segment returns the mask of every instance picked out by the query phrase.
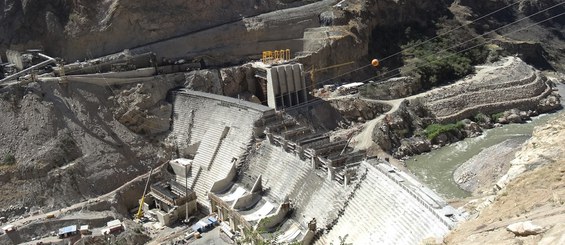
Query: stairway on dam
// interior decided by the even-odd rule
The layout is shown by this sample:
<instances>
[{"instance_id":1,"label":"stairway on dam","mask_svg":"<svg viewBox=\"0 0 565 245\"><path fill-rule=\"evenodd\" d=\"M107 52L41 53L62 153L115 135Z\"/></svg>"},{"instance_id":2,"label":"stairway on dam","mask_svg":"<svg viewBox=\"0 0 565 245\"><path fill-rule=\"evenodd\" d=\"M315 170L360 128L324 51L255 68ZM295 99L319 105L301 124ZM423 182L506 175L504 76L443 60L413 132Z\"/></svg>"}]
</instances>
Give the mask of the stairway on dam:
<instances>
[{"instance_id":1,"label":"stairway on dam","mask_svg":"<svg viewBox=\"0 0 565 245\"><path fill-rule=\"evenodd\" d=\"M179 145L179 152L185 153L189 156L194 156L188 182L190 188L194 190L198 197L198 202L205 207L209 206L207 195L214 183L225 178L230 174L237 159L241 158L247 152L247 147L252 140L255 129L254 125L257 120L274 111L270 108L244 101L222 96L187 90L175 91L173 107L174 116L177 120L173 121L173 132L170 139ZM185 179L177 179L178 182L184 185Z\"/></svg>"}]
</instances>

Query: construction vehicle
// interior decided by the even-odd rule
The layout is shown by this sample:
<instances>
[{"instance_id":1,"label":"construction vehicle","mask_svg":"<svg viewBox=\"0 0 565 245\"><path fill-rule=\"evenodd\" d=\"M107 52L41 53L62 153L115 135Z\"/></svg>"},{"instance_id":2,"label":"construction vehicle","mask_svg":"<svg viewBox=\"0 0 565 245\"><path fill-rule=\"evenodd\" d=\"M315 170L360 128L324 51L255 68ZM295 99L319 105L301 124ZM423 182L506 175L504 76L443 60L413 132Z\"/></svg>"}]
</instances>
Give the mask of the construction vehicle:
<instances>
[{"instance_id":1,"label":"construction vehicle","mask_svg":"<svg viewBox=\"0 0 565 245\"><path fill-rule=\"evenodd\" d=\"M152 175L153 168L151 168L146 183L142 196L139 203L139 207L137 213L135 217L135 219L138 223L140 221L143 215L143 206L145 197L149 183L151 175Z\"/></svg>"}]
</instances>

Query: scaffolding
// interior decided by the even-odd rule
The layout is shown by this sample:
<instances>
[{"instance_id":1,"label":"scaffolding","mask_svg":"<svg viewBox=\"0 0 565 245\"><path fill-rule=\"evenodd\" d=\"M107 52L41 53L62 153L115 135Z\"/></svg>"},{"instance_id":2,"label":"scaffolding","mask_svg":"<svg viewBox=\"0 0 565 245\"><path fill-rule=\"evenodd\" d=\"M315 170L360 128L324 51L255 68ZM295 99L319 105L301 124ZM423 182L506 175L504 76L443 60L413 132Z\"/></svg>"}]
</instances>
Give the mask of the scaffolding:
<instances>
[{"instance_id":1,"label":"scaffolding","mask_svg":"<svg viewBox=\"0 0 565 245\"><path fill-rule=\"evenodd\" d=\"M263 51L262 53L262 57L261 61L266 64L280 63L289 61L291 58L291 53L290 49L280 49L282 50L267 51Z\"/></svg>"}]
</instances>

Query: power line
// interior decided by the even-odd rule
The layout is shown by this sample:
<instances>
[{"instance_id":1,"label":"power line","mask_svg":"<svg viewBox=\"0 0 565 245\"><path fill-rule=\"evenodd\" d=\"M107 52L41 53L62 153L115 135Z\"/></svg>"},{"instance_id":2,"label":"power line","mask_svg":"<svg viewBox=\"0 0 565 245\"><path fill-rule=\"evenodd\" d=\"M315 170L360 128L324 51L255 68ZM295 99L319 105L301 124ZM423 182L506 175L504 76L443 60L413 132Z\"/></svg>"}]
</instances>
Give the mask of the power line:
<instances>
[{"instance_id":1,"label":"power line","mask_svg":"<svg viewBox=\"0 0 565 245\"><path fill-rule=\"evenodd\" d=\"M554 5L545 9L539 11L533 14L527 16L495 29L473 38L465 41L449 48L446 48L439 51L432 55L430 55L423 58L428 58L445 52L449 50L453 50L455 48L472 41L490 34L507 27L514 24L522 21L531 17L539 14L546 11L554 8L560 5L565 4L565 2L563 2ZM374 78L378 76L383 76L400 70L403 66L401 66L389 71L388 71L384 73L368 79L369 80ZM465 51L470 49L466 48ZM477 45L476 45L472 47L477 47ZM543 21L550 20L548 19L547 19ZM367 81L367 78L366 80L363 81ZM461 52L456 52L459 53Z\"/></svg>"},{"instance_id":2,"label":"power line","mask_svg":"<svg viewBox=\"0 0 565 245\"><path fill-rule=\"evenodd\" d=\"M438 35L425 41L421 43L414 44L399 51L380 60L382 61L386 60L399 54L408 49L410 49L418 47L437 39L453 32L460 29L468 26L480 20L490 16L501 11L520 3L524 2L526 0L521 0L523 1L517 1L512 4L508 5L485 15L476 19L475 19L468 23L452 29L440 35Z\"/></svg>"},{"instance_id":3,"label":"power line","mask_svg":"<svg viewBox=\"0 0 565 245\"><path fill-rule=\"evenodd\" d=\"M552 19L565 15L565 12L560 14L547 18L543 20L527 26L507 33L500 35L502 36L506 36L531 27L539 24ZM495 38L491 38L491 39L483 41L480 43L470 47L464 49L454 53L453 53L441 58L446 58L469 50L485 44L487 42L495 40ZM377 77L382 76L382 74L363 80L362 83L366 83L368 81ZM397 75L395 74L391 75L379 80L384 80L389 79ZM407 70L407 72L411 71L418 68L419 67L414 67L412 68ZM396 68L398 69L402 68L401 66L400 68Z\"/></svg>"},{"instance_id":4,"label":"power line","mask_svg":"<svg viewBox=\"0 0 565 245\"><path fill-rule=\"evenodd\" d=\"M421 43L415 44L401 50L393 54L378 60L381 62L400 54L404 51L410 49L415 48L430 42L451 33L455 31L470 25L478 21L508 8L512 7L517 4L525 1L527 0L523 0L521 1L517 1L512 4L506 6L491 12L487 14L475 19L470 22L458 27L451 29L445 33L442 34L429 39ZM337 75L333 77L320 82L320 84L324 84L325 82L330 81L334 79L354 72L365 68L371 65L369 64L347 72L340 74Z\"/></svg>"},{"instance_id":5,"label":"power line","mask_svg":"<svg viewBox=\"0 0 565 245\"><path fill-rule=\"evenodd\" d=\"M560 14L547 18L543 20L519 29L500 35L502 36L506 36L514 33L531 27L547 21L561 16L565 15L565 12ZM318 103L325 100L319 99L321 98L316 98L315 100L309 101L305 103L294 106L284 108L286 109L284 110L291 110L303 107L309 105L309 104ZM445 57L449 57L466 51L479 46L484 45L486 41L482 41L484 42L479 44L475 45L451 54ZM391 82L386 80L389 79L397 75L394 75L387 77L376 82L374 83L379 84L381 84L389 82ZM365 83L372 79L377 77L381 75L378 75L362 81L362 83ZM487 41L490 41L495 40L495 38L492 38ZM410 71L416 69L417 67L413 68L407 71ZM546 9L547 10L551 8Z\"/></svg>"}]
</instances>

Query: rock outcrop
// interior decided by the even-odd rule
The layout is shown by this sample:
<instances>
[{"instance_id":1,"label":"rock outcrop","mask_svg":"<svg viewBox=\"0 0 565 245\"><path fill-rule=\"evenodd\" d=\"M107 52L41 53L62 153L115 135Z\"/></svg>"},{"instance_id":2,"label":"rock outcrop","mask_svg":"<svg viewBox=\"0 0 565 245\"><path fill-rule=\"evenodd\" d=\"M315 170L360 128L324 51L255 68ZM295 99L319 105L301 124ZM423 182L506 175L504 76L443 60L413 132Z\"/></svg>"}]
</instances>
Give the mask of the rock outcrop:
<instances>
[{"instance_id":1,"label":"rock outcrop","mask_svg":"<svg viewBox=\"0 0 565 245\"><path fill-rule=\"evenodd\" d=\"M565 227L562 223L565 218L565 185L563 181L565 177L565 151L562 143L565 139L565 113L559 112L558 116L541 126L535 128L533 135L522 147L511 162L511 166L506 176L501 179L497 185L502 188L494 196L490 196L484 204L474 204L469 207L481 207L480 213L471 216L470 220L462 223L450 234L445 239L445 244L519 244L523 243L540 244L562 244L565 240Z\"/></svg>"},{"instance_id":2,"label":"rock outcrop","mask_svg":"<svg viewBox=\"0 0 565 245\"><path fill-rule=\"evenodd\" d=\"M343 117L348 120L354 122L362 122L374 119L379 115L391 109L390 105L372 102L355 98L349 98L347 99L341 99L331 100L330 103L334 108L338 110Z\"/></svg>"},{"instance_id":3,"label":"rock outcrop","mask_svg":"<svg viewBox=\"0 0 565 245\"><path fill-rule=\"evenodd\" d=\"M135 85L129 89L124 90L115 96L110 97L118 106L114 111L114 117L121 123L126 126L135 133L150 135L158 134L168 131L171 123L172 105L165 100L169 89L174 86L174 82L161 81L157 82L152 82L142 83Z\"/></svg>"},{"instance_id":4,"label":"rock outcrop","mask_svg":"<svg viewBox=\"0 0 565 245\"><path fill-rule=\"evenodd\" d=\"M192 71L185 74L185 78L184 87L193 90L205 92L222 95L223 93L222 86L219 73L217 70L210 70L204 69L206 70L202 70Z\"/></svg>"},{"instance_id":5,"label":"rock outcrop","mask_svg":"<svg viewBox=\"0 0 565 245\"><path fill-rule=\"evenodd\" d=\"M495 184L500 189L504 188L510 181L526 171L559 160L563 154L563 146L562 142L565 138L565 114L561 113L559 117L551 122L546 126L534 129L532 138L525 143L517 154L515 159L510 162L511 166L507 173Z\"/></svg>"},{"instance_id":6,"label":"rock outcrop","mask_svg":"<svg viewBox=\"0 0 565 245\"><path fill-rule=\"evenodd\" d=\"M162 2L147 1L117 0L106 1L98 0L93 1L87 0L70 1L66 0L49 1L29 0L9 0L0 2L0 30L3 34L0 38L0 54L10 47L23 49L34 48L43 48L50 54L72 60L96 57L153 42L241 20L243 18L281 9L303 5L309 1L281 1L277 0L259 1L211 1L189 2L177 0ZM189 25L178 23L190 23Z\"/></svg>"},{"instance_id":7,"label":"rock outcrop","mask_svg":"<svg viewBox=\"0 0 565 245\"><path fill-rule=\"evenodd\" d=\"M221 79L221 84L224 95L232 97L236 97L237 95L246 91L252 94L255 94L257 81L254 76L254 72L250 64L245 64L247 65L224 68L219 70Z\"/></svg>"},{"instance_id":8,"label":"rock outcrop","mask_svg":"<svg viewBox=\"0 0 565 245\"><path fill-rule=\"evenodd\" d=\"M367 97L374 99L387 100L403 98L413 95L417 94L422 89L420 83L417 79L410 77L400 77L398 78L393 78L388 80L384 83L368 83L362 92L366 98Z\"/></svg>"}]
</instances>

